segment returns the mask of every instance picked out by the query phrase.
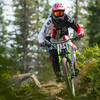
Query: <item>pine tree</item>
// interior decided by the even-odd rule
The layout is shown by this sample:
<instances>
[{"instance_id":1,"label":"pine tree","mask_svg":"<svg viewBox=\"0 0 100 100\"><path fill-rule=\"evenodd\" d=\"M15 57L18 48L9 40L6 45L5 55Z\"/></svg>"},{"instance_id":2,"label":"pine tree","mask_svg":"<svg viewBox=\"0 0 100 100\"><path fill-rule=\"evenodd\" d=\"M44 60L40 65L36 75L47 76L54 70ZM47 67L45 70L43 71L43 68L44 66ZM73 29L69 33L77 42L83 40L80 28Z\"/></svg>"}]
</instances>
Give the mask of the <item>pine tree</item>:
<instances>
[{"instance_id":1,"label":"pine tree","mask_svg":"<svg viewBox=\"0 0 100 100\"><path fill-rule=\"evenodd\" d=\"M36 43L35 39L36 31L35 29L37 28L36 23L36 21L38 17L37 13L39 12L36 12L38 1L37 0L31 1L33 0L17 0L19 1L13 0L14 2L14 7L16 8L15 13L15 18L16 18L14 22L15 27L16 25L15 33L16 37L15 39L16 43L13 45L16 50L18 55L17 60L19 64L17 65L21 67L23 72L26 73L24 72L28 72L28 69L30 65L31 67L32 59L32 52L33 52L35 51L32 51L32 46L33 46L34 49L35 47L33 45L37 44Z\"/></svg>"},{"instance_id":2,"label":"pine tree","mask_svg":"<svg viewBox=\"0 0 100 100\"><path fill-rule=\"evenodd\" d=\"M2 0L0 0L0 98L1 100L4 99L4 100L9 99L10 95L8 94L12 91L8 91L11 89L8 89L8 83L7 79L11 77L12 73L11 75L11 70L14 65L14 62L12 58L11 57L9 51L10 53L10 49L7 47L8 37L7 39L8 33L6 29L7 22L5 22L4 17L4 12L3 8L5 5L4 6L4 1Z\"/></svg>"},{"instance_id":3,"label":"pine tree","mask_svg":"<svg viewBox=\"0 0 100 100\"><path fill-rule=\"evenodd\" d=\"M100 16L99 18L100 14L100 1L98 0L93 0L95 1L90 1L88 9L89 13L88 21L89 20L87 27L88 29L88 34L90 38L89 40L89 44L93 46L93 45L97 44L96 43L100 45Z\"/></svg>"},{"instance_id":4,"label":"pine tree","mask_svg":"<svg viewBox=\"0 0 100 100\"><path fill-rule=\"evenodd\" d=\"M19 1L13 0L15 9L15 19L14 24L15 28L16 28L14 33L13 34L17 35L16 36L14 44L11 46L15 49L14 51L16 52L17 66L19 66L20 67L22 71L27 72L31 69L38 69L39 71L40 67L41 66L45 66L43 65L39 62L41 58L41 53L39 53L43 51L44 50L39 48L41 47L38 45L37 37L41 27L42 27L43 20L41 20L46 18L44 17L48 18L46 17L48 13L47 8L48 10L48 6L45 6L44 3L47 3L43 0L37 1L38 0L31 1L33 0L17 0ZM46 9L46 11L43 10Z\"/></svg>"}]
</instances>

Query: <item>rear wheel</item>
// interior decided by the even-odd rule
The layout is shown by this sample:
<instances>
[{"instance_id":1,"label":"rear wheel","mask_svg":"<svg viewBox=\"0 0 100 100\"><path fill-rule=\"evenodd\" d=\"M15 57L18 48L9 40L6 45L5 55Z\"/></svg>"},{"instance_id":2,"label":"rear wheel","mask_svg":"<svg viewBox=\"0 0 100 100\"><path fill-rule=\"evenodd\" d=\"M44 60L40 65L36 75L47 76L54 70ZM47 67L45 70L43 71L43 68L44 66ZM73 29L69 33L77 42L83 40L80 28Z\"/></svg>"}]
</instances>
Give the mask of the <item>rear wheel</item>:
<instances>
[{"instance_id":1,"label":"rear wheel","mask_svg":"<svg viewBox=\"0 0 100 100\"><path fill-rule=\"evenodd\" d=\"M71 74L70 65L66 58L64 58L66 57L62 58L62 62L63 68L62 67L63 70L65 83L67 88L71 95L75 96L75 91L74 82L74 78L71 78Z\"/></svg>"}]
</instances>

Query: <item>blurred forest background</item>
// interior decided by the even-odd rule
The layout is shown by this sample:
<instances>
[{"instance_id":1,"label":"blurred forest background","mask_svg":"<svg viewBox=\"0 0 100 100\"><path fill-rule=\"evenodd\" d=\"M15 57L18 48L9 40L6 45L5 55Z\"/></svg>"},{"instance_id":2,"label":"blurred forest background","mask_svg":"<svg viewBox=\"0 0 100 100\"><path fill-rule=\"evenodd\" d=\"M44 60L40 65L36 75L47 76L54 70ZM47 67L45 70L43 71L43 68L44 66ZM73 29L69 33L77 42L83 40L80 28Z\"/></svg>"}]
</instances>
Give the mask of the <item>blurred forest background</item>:
<instances>
[{"instance_id":1,"label":"blurred forest background","mask_svg":"<svg viewBox=\"0 0 100 100\"><path fill-rule=\"evenodd\" d=\"M51 8L50 1L48 0L12 0L12 3L8 6L5 0L0 0L0 100L50 100L48 99L43 99L44 95L45 94L39 94L37 95L32 93L36 90L35 89L31 87L29 83L28 83L21 87L18 87L14 88L8 80L13 78L14 76L29 73L36 75L40 82L41 83L47 82L50 80L54 80L55 78L51 65L51 63L49 60L49 55L46 49L47 48L41 48L38 43L37 38L37 37L42 26L44 22L47 18L48 16L51 12ZM77 59L78 67L79 67L84 71L81 81L80 79L80 84L82 84L80 88L77 92L78 92L78 95L83 94L85 93L85 97L90 97L94 98L90 100L100 100L100 0L71 0L73 1L73 5L68 13L78 24L82 25L85 31L85 35L83 39L79 41L77 45L81 53L77 55ZM5 16L5 12L4 8L6 8L9 6L13 9L13 16L8 19L6 18L10 16ZM49 99L52 100L61 100L59 99ZM62 98L65 96L61 95ZM67 99L61 99L63 100L67 100ZM76 99L79 100L83 100L81 99ZM67 0L66 0L66 4L67 4ZM89 100L91 99L86 99Z\"/></svg>"}]
</instances>

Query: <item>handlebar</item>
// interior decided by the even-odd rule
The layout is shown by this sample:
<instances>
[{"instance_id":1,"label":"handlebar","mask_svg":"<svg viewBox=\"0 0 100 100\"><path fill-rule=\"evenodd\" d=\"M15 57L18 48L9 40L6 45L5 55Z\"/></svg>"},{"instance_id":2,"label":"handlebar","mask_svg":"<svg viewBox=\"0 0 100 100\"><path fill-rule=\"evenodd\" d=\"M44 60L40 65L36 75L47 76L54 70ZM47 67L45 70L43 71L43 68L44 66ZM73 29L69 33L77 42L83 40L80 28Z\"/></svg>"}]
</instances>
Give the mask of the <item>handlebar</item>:
<instances>
[{"instance_id":1,"label":"handlebar","mask_svg":"<svg viewBox=\"0 0 100 100\"><path fill-rule=\"evenodd\" d=\"M58 44L67 42L71 40L72 42L79 39L77 36L76 37L67 39L68 40L64 40L53 42L51 42L45 39L45 45L50 46L53 44Z\"/></svg>"},{"instance_id":2,"label":"handlebar","mask_svg":"<svg viewBox=\"0 0 100 100\"><path fill-rule=\"evenodd\" d=\"M71 43L67 43L71 46L72 46L72 43L73 41L78 40L80 39L76 36L77 37L71 38L70 38L64 41L64 40L53 42L51 42L45 39L45 46L49 47L53 47L55 50L57 48L57 44L62 44L67 42L71 40L72 42ZM76 51L76 47L75 45L75 49Z\"/></svg>"}]
</instances>

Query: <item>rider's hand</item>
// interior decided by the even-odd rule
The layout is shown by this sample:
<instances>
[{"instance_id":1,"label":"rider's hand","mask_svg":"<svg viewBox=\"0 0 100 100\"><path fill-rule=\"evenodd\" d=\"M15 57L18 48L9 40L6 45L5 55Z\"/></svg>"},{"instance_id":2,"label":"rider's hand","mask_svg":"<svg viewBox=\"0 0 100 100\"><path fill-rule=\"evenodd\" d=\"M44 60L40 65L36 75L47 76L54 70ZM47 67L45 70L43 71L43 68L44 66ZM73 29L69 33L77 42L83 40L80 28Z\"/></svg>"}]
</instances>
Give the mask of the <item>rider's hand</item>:
<instances>
[{"instance_id":1,"label":"rider's hand","mask_svg":"<svg viewBox=\"0 0 100 100\"><path fill-rule=\"evenodd\" d=\"M78 31L77 32L78 34L77 39L82 39L80 38L84 37L84 31L82 27L78 26Z\"/></svg>"},{"instance_id":2,"label":"rider's hand","mask_svg":"<svg viewBox=\"0 0 100 100\"><path fill-rule=\"evenodd\" d=\"M45 46L45 43L44 42L40 42L40 46Z\"/></svg>"},{"instance_id":3,"label":"rider's hand","mask_svg":"<svg viewBox=\"0 0 100 100\"><path fill-rule=\"evenodd\" d=\"M84 34L79 34L77 37L77 39L82 39L80 38L84 37Z\"/></svg>"},{"instance_id":4,"label":"rider's hand","mask_svg":"<svg viewBox=\"0 0 100 100\"><path fill-rule=\"evenodd\" d=\"M68 40L69 38L69 36L65 35L63 36L63 40Z\"/></svg>"}]
</instances>

